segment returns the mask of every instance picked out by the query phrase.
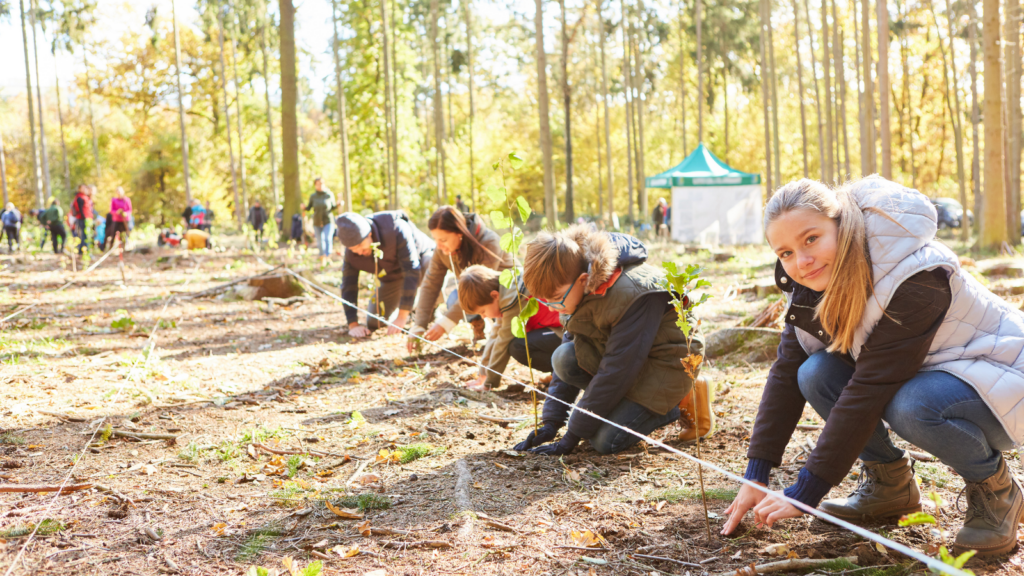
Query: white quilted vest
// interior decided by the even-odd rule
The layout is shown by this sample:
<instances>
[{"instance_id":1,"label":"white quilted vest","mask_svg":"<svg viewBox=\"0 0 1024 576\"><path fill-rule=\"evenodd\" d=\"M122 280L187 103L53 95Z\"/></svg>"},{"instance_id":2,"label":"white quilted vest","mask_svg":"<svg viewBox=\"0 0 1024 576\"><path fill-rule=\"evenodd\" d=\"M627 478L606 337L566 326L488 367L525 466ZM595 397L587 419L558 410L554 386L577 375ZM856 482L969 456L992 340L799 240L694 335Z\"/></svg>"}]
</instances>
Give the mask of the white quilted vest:
<instances>
[{"instance_id":1,"label":"white quilted vest","mask_svg":"<svg viewBox=\"0 0 1024 576\"><path fill-rule=\"evenodd\" d=\"M1000 421L1016 444L1024 442L1024 314L985 288L970 274L961 270L958 257L947 247L934 239L936 230L936 210L928 198L920 193L878 177L870 177L856 183L853 194L862 210L873 207L887 213L895 222L870 210L864 212L869 251L873 267L874 293L869 300L850 352L855 361L897 289L906 279L922 271L943 268L949 272L952 297L950 307L935 337L921 370L942 370L958 377L974 387ZM800 328L796 328L797 337L806 353L812 354L825 348L824 344Z\"/></svg>"}]
</instances>

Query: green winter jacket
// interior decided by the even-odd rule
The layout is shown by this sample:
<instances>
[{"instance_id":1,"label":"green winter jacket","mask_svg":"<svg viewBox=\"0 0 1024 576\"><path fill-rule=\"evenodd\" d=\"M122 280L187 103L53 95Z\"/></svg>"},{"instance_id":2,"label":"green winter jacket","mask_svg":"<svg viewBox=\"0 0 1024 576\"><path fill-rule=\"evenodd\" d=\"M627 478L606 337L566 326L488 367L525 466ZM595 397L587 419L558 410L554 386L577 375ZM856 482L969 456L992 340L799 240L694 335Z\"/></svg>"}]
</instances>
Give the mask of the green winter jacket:
<instances>
[{"instance_id":1,"label":"green winter jacket","mask_svg":"<svg viewBox=\"0 0 1024 576\"><path fill-rule=\"evenodd\" d=\"M306 208L306 211L313 210L313 225L316 227L323 227L334 221L334 216L333 212L336 205L334 197L332 194L325 191L318 191L313 193Z\"/></svg>"}]
</instances>

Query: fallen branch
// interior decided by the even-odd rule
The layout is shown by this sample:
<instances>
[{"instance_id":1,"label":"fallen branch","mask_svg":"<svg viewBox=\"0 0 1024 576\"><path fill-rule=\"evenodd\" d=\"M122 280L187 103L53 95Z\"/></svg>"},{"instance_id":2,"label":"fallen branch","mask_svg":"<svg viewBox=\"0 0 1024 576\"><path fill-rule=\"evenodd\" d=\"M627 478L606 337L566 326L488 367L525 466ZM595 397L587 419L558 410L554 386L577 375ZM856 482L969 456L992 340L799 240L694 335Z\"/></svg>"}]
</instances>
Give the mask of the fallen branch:
<instances>
[{"instance_id":1,"label":"fallen branch","mask_svg":"<svg viewBox=\"0 0 1024 576\"><path fill-rule=\"evenodd\" d=\"M926 462L932 462L937 461L935 457L927 453L916 451L907 450L906 452L916 460Z\"/></svg>"},{"instance_id":2,"label":"fallen branch","mask_svg":"<svg viewBox=\"0 0 1024 576\"><path fill-rule=\"evenodd\" d=\"M62 413L38 409L33 409L38 413L51 416L58 418L62 420L73 422L84 422L88 420L84 417L74 416Z\"/></svg>"},{"instance_id":3,"label":"fallen branch","mask_svg":"<svg viewBox=\"0 0 1024 576\"><path fill-rule=\"evenodd\" d=\"M256 443L252 445L256 448L272 454L279 455L293 455L306 454L306 451L298 450L285 450L273 449L259 443Z\"/></svg>"},{"instance_id":4,"label":"fallen branch","mask_svg":"<svg viewBox=\"0 0 1024 576\"><path fill-rule=\"evenodd\" d=\"M452 548L451 544L445 541L440 541L432 540L430 541L404 542L386 542L381 545L382 548L404 549L425 547L439 549L443 549Z\"/></svg>"},{"instance_id":5,"label":"fallen branch","mask_svg":"<svg viewBox=\"0 0 1024 576\"><path fill-rule=\"evenodd\" d=\"M402 530L386 528L372 527L367 529L362 533L364 536L373 535L409 536L415 534L413 532Z\"/></svg>"},{"instance_id":6,"label":"fallen branch","mask_svg":"<svg viewBox=\"0 0 1024 576\"><path fill-rule=\"evenodd\" d=\"M492 520L484 520L483 523L484 525L503 531L515 533L519 533L516 529L506 524Z\"/></svg>"},{"instance_id":7,"label":"fallen branch","mask_svg":"<svg viewBox=\"0 0 1024 576\"><path fill-rule=\"evenodd\" d=\"M665 561L674 563L689 567L698 568L703 568L702 564L697 564L673 559L669 558L640 554L629 554L630 557L640 558L645 559L652 560Z\"/></svg>"},{"instance_id":8,"label":"fallen branch","mask_svg":"<svg viewBox=\"0 0 1024 576\"><path fill-rule=\"evenodd\" d=\"M501 418L482 415L473 415L478 420L501 424L517 424L522 422L526 420L525 418Z\"/></svg>"},{"instance_id":9,"label":"fallen branch","mask_svg":"<svg viewBox=\"0 0 1024 576\"><path fill-rule=\"evenodd\" d=\"M97 491L107 493L111 495L120 501L129 503L132 507L136 507L135 502L130 498L118 491L110 487L103 485L99 484L95 484L94 487Z\"/></svg>"},{"instance_id":10,"label":"fallen branch","mask_svg":"<svg viewBox=\"0 0 1024 576\"><path fill-rule=\"evenodd\" d=\"M22 484L0 484L0 492L60 492L60 493L84 490L92 488L94 484L88 483L76 484L62 486L58 485Z\"/></svg>"},{"instance_id":11,"label":"fallen branch","mask_svg":"<svg viewBox=\"0 0 1024 576\"><path fill-rule=\"evenodd\" d=\"M809 424L799 424L796 429L806 431L822 430L824 427L823 425Z\"/></svg>"},{"instance_id":12,"label":"fallen branch","mask_svg":"<svg viewBox=\"0 0 1024 576\"><path fill-rule=\"evenodd\" d=\"M569 549L573 550L596 551L609 551L609 548L586 547L580 546L554 546L553 549Z\"/></svg>"},{"instance_id":13,"label":"fallen branch","mask_svg":"<svg viewBox=\"0 0 1024 576\"><path fill-rule=\"evenodd\" d=\"M804 559L794 558L755 566L751 565L738 569L718 573L712 576L755 576L758 574L765 574L777 572L801 570L813 568L839 560L845 560L851 563L855 563L858 559L855 555L846 557L831 559Z\"/></svg>"},{"instance_id":14,"label":"fallen branch","mask_svg":"<svg viewBox=\"0 0 1024 576\"><path fill-rule=\"evenodd\" d=\"M175 440L181 435L169 434L151 433L131 432L114 429L111 432L111 436L116 437L130 438L142 440Z\"/></svg>"}]
</instances>

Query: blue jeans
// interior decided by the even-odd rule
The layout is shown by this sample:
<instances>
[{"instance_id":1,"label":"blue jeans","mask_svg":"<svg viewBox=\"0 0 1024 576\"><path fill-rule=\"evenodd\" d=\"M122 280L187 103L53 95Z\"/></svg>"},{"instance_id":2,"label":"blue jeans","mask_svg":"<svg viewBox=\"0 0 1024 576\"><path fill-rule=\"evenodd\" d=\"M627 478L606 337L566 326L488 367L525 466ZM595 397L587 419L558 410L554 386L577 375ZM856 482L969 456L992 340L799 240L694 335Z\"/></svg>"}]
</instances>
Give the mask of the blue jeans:
<instances>
[{"instance_id":1,"label":"blue jeans","mask_svg":"<svg viewBox=\"0 0 1024 576\"><path fill-rule=\"evenodd\" d=\"M334 222L328 222L328 224L322 227L314 227L315 237L318 245L320 257L331 256L335 226Z\"/></svg>"},{"instance_id":2,"label":"blue jeans","mask_svg":"<svg viewBox=\"0 0 1024 576\"><path fill-rule=\"evenodd\" d=\"M459 302L457 289L454 289L448 296L446 300L446 305L449 310ZM466 314L464 310L465 321L471 322L481 317L475 314Z\"/></svg>"},{"instance_id":3,"label":"blue jeans","mask_svg":"<svg viewBox=\"0 0 1024 576\"><path fill-rule=\"evenodd\" d=\"M588 439L592 447L600 454L610 454L622 451L638 443L641 439L629 430L648 435L655 430L679 419L680 411L677 405L665 415L658 414L624 397L609 414L601 414L605 419L629 429L627 430L602 422L594 436ZM552 365L555 373L563 382L583 390L588 386L593 376L581 368L577 362L574 342L566 342L559 346L552 355Z\"/></svg>"},{"instance_id":4,"label":"blue jeans","mask_svg":"<svg viewBox=\"0 0 1024 576\"><path fill-rule=\"evenodd\" d=\"M882 418L898 436L932 454L968 481L979 482L995 474L1001 461L1001 451L1012 449L1013 442L999 421L974 388L957 377L943 371L921 371L901 388L885 408ZM835 356L820 350L803 363L798 372L798 383L802 394L820 416L826 420L844 388L852 377L855 369ZM893 444L883 424L879 421L871 438L860 456L862 461L888 463L902 458L904 452Z\"/></svg>"}]
</instances>

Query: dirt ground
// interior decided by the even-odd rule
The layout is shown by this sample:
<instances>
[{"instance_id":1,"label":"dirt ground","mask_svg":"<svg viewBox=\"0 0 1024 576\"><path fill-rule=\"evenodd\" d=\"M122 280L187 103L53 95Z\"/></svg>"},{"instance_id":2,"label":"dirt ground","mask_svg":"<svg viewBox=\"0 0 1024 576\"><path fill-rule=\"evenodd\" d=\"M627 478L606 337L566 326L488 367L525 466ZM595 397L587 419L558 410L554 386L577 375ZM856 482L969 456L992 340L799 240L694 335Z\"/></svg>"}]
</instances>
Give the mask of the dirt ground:
<instances>
[{"instance_id":1,"label":"dirt ground","mask_svg":"<svg viewBox=\"0 0 1024 576\"><path fill-rule=\"evenodd\" d=\"M601 456L584 444L572 455L556 458L510 452L532 426L531 395L506 389L475 394L460 387L476 369L467 361L436 351L409 355L403 338L379 331L365 341L349 338L340 303L319 294L289 305L190 295L285 263L332 287L340 281L340 265L314 270L310 254L281 250L258 258L245 250L184 254L175 248L127 253L124 285L114 257L88 274L70 272L70 263L50 255L0 256L0 317L36 305L0 328L0 482L11 484L92 484L92 488L64 494L0 493L0 569L12 574L245 574L254 566L297 575L317 561L329 575L525 574L717 574L786 557L827 558L854 556L860 568L832 562L817 573L898 575L926 571L896 552L880 552L845 530L805 517L760 530L747 520L733 539L717 536L737 484L707 469L703 473L711 535L707 536L697 467L678 456L642 443L615 456ZM739 474L773 349L755 342L704 367L714 389L718 432L701 447L703 458ZM721 263L709 252L688 253L671 245L654 251L658 257L705 264L715 298L699 310L704 334L749 321L779 296L750 292L751 285L771 285L774 259L765 249L747 248ZM964 517L953 505L964 482L940 462L918 462L919 477L948 501L940 520L953 535ZM780 488L794 481L821 422L809 407L772 485ZM870 527L915 549L927 550L939 541L927 528ZM978 574L1024 574L1024 552L1017 548L1010 557L968 564ZM985 277L995 291L1020 306L1020 278ZM468 357L478 354L465 325L441 343ZM674 423L654 435L693 455L697 447L678 445ZM528 381L527 368L512 363L507 375ZM831 495L845 495L857 485L853 474ZM1022 474L1018 453L1006 454L1013 472ZM26 533L38 524L39 532L26 548ZM979 271L993 262L978 260Z\"/></svg>"}]
</instances>

